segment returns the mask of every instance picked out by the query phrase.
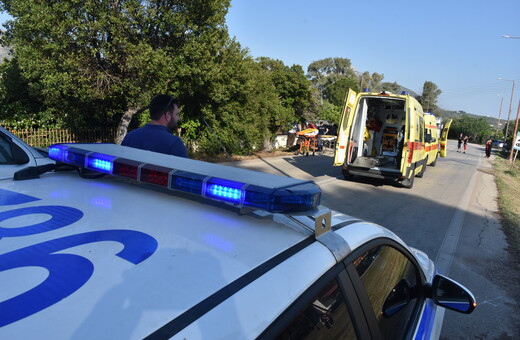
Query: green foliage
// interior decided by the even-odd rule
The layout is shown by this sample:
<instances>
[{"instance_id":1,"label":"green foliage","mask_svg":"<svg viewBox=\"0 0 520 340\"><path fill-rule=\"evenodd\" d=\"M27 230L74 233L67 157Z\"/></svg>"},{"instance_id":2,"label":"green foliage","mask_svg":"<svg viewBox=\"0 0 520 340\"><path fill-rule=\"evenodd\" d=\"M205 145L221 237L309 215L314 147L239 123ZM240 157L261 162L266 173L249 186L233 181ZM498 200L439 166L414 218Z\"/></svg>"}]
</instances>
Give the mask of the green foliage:
<instances>
[{"instance_id":1,"label":"green foliage","mask_svg":"<svg viewBox=\"0 0 520 340\"><path fill-rule=\"evenodd\" d=\"M232 153L248 153L260 149L280 130L286 129L292 122L303 120L313 104L311 84L300 66L286 67L282 62L262 58L256 63L239 44L229 37L224 19L231 0L169 0L163 1L119 0L44 2L37 0L0 0L1 5L15 18L8 25L5 42L16 50L14 59L1 67L2 81L0 88L1 119L12 121L23 121L29 124L51 124L64 125L69 128L116 127L124 134L128 125L132 128L145 124L149 119L146 107L152 97L159 93L169 93L179 98L182 130L181 135L190 149L209 154L221 152L223 148ZM139 114L131 120L134 111Z\"/></svg>"},{"instance_id":2,"label":"green foliage","mask_svg":"<svg viewBox=\"0 0 520 340\"><path fill-rule=\"evenodd\" d=\"M294 65L290 67L284 65L282 61L263 57L258 59L259 65L267 74L274 86L275 92L282 107L277 109L278 111L271 118L270 131L275 132L279 130L285 131L291 127L291 123L297 122L305 120L305 115L310 109L313 103L311 83L305 76L303 69L298 65Z\"/></svg>"},{"instance_id":3,"label":"green foliage","mask_svg":"<svg viewBox=\"0 0 520 340\"><path fill-rule=\"evenodd\" d=\"M342 78L337 81L328 85L325 89L323 93L324 98L330 103L336 106L340 107L345 104L345 98L347 93L349 89L359 92L358 84L356 79L348 78Z\"/></svg>"},{"instance_id":4,"label":"green foliage","mask_svg":"<svg viewBox=\"0 0 520 340\"><path fill-rule=\"evenodd\" d=\"M343 105L339 106L328 102L325 102L321 105L320 105L316 114L319 119L322 120L326 120L333 123L339 124L343 107Z\"/></svg>"},{"instance_id":5,"label":"green foliage","mask_svg":"<svg viewBox=\"0 0 520 340\"><path fill-rule=\"evenodd\" d=\"M449 131L449 138L457 138L462 132L465 136L469 136L471 141L481 143L491 136L494 132L488 123L484 118L475 118L465 115L460 118L454 119Z\"/></svg>"},{"instance_id":6,"label":"green foliage","mask_svg":"<svg viewBox=\"0 0 520 340\"><path fill-rule=\"evenodd\" d=\"M15 49L17 62L30 97L27 101L40 102L45 106L63 113L63 119L71 127L117 126L122 113L132 108L140 108L146 106L152 96L158 93L179 93L181 84L175 80L179 70L190 56L186 52L200 53L189 49L195 45L200 48L211 34L220 33L227 37L223 24L229 1L221 0L204 1L184 0L157 2L139 0L43 2L35 0L9 0L2 3L14 19L9 25L7 42Z\"/></svg>"},{"instance_id":7,"label":"green foliage","mask_svg":"<svg viewBox=\"0 0 520 340\"><path fill-rule=\"evenodd\" d=\"M312 62L308 67L307 72L307 77L311 80L312 84L322 91L329 85L343 78L348 78L357 79L357 76L352 68L350 59L344 58L328 58Z\"/></svg>"},{"instance_id":8,"label":"green foliage","mask_svg":"<svg viewBox=\"0 0 520 340\"><path fill-rule=\"evenodd\" d=\"M437 101L439 96L442 92L437 86L436 84L430 81L426 81L423 86L423 90L422 95L417 99L422 105L425 112L433 112L438 109L437 105Z\"/></svg>"},{"instance_id":9,"label":"green foliage","mask_svg":"<svg viewBox=\"0 0 520 340\"><path fill-rule=\"evenodd\" d=\"M381 90L384 91L388 91L394 93L400 93L400 85L396 82L391 83L389 82L384 82L382 83L381 84Z\"/></svg>"},{"instance_id":10,"label":"green foliage","mask_svg":"<svg viewBox=\"0 0 520 340\"><path fill-rule=\"evenodd\" d=\"M384 74L379 74L375 72L374 71L371 76L369 72L365 72L359 77L360 79L360 89L364 89L367 88L372 92L380 92L382 89L382 83L381 83L384 78Z\"/></svg>"}]
</instances>

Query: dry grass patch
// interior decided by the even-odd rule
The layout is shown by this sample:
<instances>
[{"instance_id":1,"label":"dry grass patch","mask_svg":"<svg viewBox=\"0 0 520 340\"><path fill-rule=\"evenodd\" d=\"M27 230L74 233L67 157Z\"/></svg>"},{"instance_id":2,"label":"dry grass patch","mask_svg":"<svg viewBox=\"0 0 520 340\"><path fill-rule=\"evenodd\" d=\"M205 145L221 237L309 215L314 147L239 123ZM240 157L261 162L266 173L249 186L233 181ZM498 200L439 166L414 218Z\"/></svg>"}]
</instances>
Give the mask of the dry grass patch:
<instances>
[{"instance_id":1,"label":"dry grass patch","mask_svg":"<svg viewBox=\"0 0 520 340\"><path fill-rule=\"evenodd\" d=\"M511 248L518 254L520 255L520 161L517 160L516 164L512 167L508 160L497 156L495 162L497 187L499 191L499 198L498 204L506 234Z\"/></svg>"}]
</instances>

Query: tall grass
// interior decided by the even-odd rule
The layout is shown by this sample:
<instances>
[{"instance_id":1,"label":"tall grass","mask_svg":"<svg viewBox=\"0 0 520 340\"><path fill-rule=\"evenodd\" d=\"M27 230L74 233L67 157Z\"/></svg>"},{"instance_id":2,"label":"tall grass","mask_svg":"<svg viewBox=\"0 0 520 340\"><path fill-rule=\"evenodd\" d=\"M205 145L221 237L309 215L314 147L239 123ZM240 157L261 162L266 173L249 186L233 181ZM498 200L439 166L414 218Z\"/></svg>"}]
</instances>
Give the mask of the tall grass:
<instances>
[{"instance_id":1,"label":"tall grass","mask_svg":"<svg viewBox=\"0 0 520 340\"><path fill-rule=\"evenodd\" d=\"M510 247L514 250L514 252L520 255L520 160L517 159L516 164L510 164L505 154L502 158L498 154L495 160L496 176L496 180L499 193L498 205L502 217L502 221Z\"/></svg>"}]
</instances>

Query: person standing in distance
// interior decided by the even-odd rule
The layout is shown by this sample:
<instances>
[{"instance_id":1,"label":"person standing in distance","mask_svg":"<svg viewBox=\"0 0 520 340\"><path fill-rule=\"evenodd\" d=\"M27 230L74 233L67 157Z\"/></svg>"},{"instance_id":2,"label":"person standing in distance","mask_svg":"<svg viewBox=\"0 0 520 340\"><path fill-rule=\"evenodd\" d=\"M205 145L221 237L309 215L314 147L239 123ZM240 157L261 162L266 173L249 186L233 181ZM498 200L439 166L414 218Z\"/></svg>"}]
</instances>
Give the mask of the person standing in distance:
<instances>
[{"instance_id":1,"label":"person standing in distance","mask_svg":"<svg viewBox=\"0 0 520 340\"><path fill-rule=\"evenodd\" d=\"M171 133L178 128L178 123L179 119L178 114L178 101L171 96L162 94L154 97L151 101L149 107L151 122L140 128L134 130L127 134L123 140L121 145L135 148L157 152L187 158L188 156L186 148L180 137Z\"/></svg>"},{"instance_id":2,"label":"person standing in distance","mask_svg":"<svg viewBox=\"0 0 520 340\"><path fill-rule=\"evenodd\" d=\"M464 140L464 136L461 132L458 138L458 143L457 152L461 153L461 147Z\"/></svg>"}]
</instances>

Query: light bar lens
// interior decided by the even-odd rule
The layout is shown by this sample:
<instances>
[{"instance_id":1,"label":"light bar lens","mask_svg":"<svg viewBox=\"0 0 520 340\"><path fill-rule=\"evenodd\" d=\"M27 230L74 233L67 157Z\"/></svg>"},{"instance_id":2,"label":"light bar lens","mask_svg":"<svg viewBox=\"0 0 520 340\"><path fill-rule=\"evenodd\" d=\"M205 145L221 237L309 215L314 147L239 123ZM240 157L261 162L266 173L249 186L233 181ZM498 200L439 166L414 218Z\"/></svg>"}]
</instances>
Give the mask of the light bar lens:
<instances>
[{"instance_id":1,"label":"light bar lens","mask_svg":"<svg viewBox=\"0 0 520 340\"><path fill-rule=\"evenodd\" d=\"M202 175L184 171L176 171L173 175L171 185L171 189L183 191L196 194L202 196L203 190L204 180L208 177L203 175Z\"/></svg>"},{"instance_id":2,"label":"light bar lens","mask_svg":"<svg viewBox=\"0 0 520 340\"><path fill-rule=\"evenodd\" d=\"M54 160L117 176L125 177L170 189L182 191L215 200L231 203L240 207L247 207L264 210L274 213L304 212L315 208L320 204L321 192L316 184L309 182L294 183L290 181L288 186L276 187L266 187L214 177L192 172L145 163L96 152L92 152L69 145L57 144L49 147L49 157Z\"/></svg>"},{"instance_id":3,"label":"light bar lens","mask_svg":"<svg viewBox=\"0 0 520 340\"><path fill-rule=\"evenodd\" d=\"M206 186L205 195L212 198L229 202L236 203L241 203L242 199L242 188L246 185L243 183L237 182L215 178L211 178L206 182Z\"/></svg>"},{"instance_id":4,"label":"light bar lens","mask_svg":"<svg viewBox=\"0 0 520 340\"><path fill-rule=\"evenodd\" d=\"M139 171L139 167L142 163L126 159L121 158L117 158L117 159L113 161L113 167L112 174L133 179L138 181Z\"/></svg>"},{"instance_id":5,"label":"light bar lens","mask_svg":"<svg viewBox=\"0 0 520 340\"><path fill-rule=\"evenodd\" d=\"M113 170L113 161L115 157L97 153L93 154L89 154L87 157L87 167L88 169L97 171L109 174L111 174Z\"/></svg>"},{"instance_id":6,"label":"light bar lens","mask_svg":"<svg viewBox=\"0 0 520 340\"><path fill-rule=\"evenodd\" d=\"M147 164L141 168L140 181L156 185L163 187L168 187L169 179L169 173L174 169Z\"/></svg>"}]
</instances>

